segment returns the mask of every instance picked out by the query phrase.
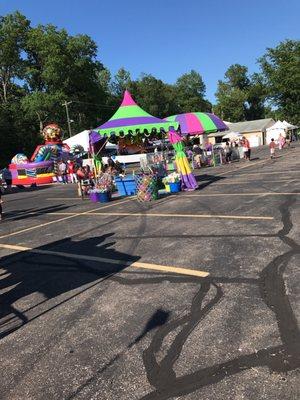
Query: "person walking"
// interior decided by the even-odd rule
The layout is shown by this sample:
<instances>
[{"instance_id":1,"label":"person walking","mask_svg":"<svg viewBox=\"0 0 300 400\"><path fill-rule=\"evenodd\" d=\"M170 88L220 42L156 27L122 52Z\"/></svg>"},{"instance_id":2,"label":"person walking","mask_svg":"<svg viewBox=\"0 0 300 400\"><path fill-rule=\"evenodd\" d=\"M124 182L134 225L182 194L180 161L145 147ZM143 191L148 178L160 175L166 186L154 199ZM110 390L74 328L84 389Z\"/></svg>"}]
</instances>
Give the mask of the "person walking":
<instances>
[{"instance_id":1,"label":"person walking","mask_svg":"<svg viewBox=\"0 0 300 400\"><path fill-rule=\"evenodd\" d=\"M2 176L5 181L7 190L8 191L10 192L11 191L12 183L12 176L11 172L8 168L4 168L2 172Z\"/></svg>"},{"instance_id":2,"label":"person walking","mask_svg":"<svg viewBox=\"0 0 300 400\"><path fill-rule=\"evenodd\" d=\"M68 183L67 180L67 167L64 161L62 159L59 164L59 175L61 176L62 182L63 184L67 184Z\"/></svg>"},{"instance_id":3,"label":"person walking","mask_svg":"<svg viewBox=\"0 0 300 400\"><path fill-rule=\"evenodd\" d=\"M284 148L285 144L285 138L280 132L279 136L278 141L279 150L282 150Z\"/></svg>"},{"instance_id":4,"label":"person walking","mask_svg":"<svg viewBox=\"0 0 300 400\"><path fill-rule=\"evenodd\" d=\"M242 139L242 143L244 154L244 156L246 160L250 161L251 153L251 149L249 141L244 135Z\"/></svg>"},{"instance_id":5,"label":"person walking","mask_svg":"<svg viewBox=\"0 0 300 400\"><path fill-rule=\"evenodd\" d=\"M274 139L275 138L272 138L270 144L269 143L270 155L271 159L275 158L275 151L276 145Z\"/></svg>"},{"instance_id":6,"label":"person walking","mask_svg":"<svg viewBox=\"0 0 300 400\"><path fill-rule=\"evenodd\" d=\"M227 139L224 149L225 155L225 159L226 163L231 163L232 152L232 148L228 140Z\"/></svg>"},{"instance_id":7,"label":"person walking","mask_svg":"<svg viewBox=\"0 0 300 400\"><path fill-rule=\"evenodd\" d=\"M197 168L201 168L201 157L203 152L199 145L195 144L193 146L193 152L194 156L193 157L196 164L195 167Z\"/></svg>"},{"instance_id":8,"label":"person walking","mask_svg":"<svg viewBox=\"0 0 300 400\"><path fill-rule=\"evenodd\" d=\"M77 183L78 179L77 181L77 176L75 172L75 165L73 161L71 160L69 160L68 163L68 173L71 183Z\"/></svg>"}]
</instances>

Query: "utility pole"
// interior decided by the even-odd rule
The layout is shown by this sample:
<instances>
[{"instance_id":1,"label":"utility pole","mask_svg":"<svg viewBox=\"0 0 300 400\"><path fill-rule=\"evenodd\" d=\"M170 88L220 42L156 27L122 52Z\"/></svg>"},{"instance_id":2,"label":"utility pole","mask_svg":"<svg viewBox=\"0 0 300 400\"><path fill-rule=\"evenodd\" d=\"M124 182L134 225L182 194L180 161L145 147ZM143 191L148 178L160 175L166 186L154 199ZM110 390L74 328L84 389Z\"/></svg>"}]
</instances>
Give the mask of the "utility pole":
<instances>
[{"instance_id":1,"label":"utility pole","mask_svg":"<svg viewBox=\"0 0 300 400\"><path fill-rule=\"evenodd\" d=\"M71 126L71 122L69 116L69 114L68 105L72 103L72 101L68 101L70 102L65 101L62 105L63 106L65 106L66 110L67 121L68 125L69 137L73 136L72 135Z\"/></svg>"}]
</instances>

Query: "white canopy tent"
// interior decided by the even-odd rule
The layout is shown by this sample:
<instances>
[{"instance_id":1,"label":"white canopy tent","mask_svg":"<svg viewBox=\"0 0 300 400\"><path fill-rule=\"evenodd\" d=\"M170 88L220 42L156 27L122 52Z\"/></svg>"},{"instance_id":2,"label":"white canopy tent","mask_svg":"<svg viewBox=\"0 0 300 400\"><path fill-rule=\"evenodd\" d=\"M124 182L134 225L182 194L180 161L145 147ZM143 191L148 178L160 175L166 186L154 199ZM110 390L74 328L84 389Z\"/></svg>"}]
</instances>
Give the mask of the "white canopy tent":
<instances>
[{"instance_id":1,"label":"white canopy tent","mask_svg":"<svg viewBox=\"0 0 300 400\"><path fill-rule=\"evenodd\" d=\"M266 143L268 144L270 143L272 138L276 141L278 140L280 135L284 137L286 137L286 134L287 128L285 124L279 120L272 126L271 127L266 129Z\"/></svg>"},{"instance_id":2,"label":"white canopy tent","mask_svg":"<svg viewBox=\"0 0 300 400\"><path fill-rule=\"evenodd\" d=\"M83 147L84 151L86 151L86 153L89 149L89 130L85 130L63 141L65 143L71 148L76 145L79 145Z\"/></svg>"},{"instance_id":3,"label":"white canopy tent","mask_svg":"<svg viewBox=\"0 0 300 400\"><path fill-rule=\"evenodd\" d=\"M231 132L227 133L224 137L223 135L222 139L225 139L234 140L240 139L244 136L241 133L237 132Z\"/></svg>"},{"instance_id":4,"label":"white canopy tent","mask_svg":"<svg viewBox=\"0 0 300 400\"><path fill-rule=\"evenodd\" d=\"M83 147L84 151L88 152L89 148L89 136L90 130L85 130L75 135L70 138L64 140L63 142L67 144L71 149L73 147L71 146L79 145ZM117 145L107 142L105 148L108 149L117 149Z\"/></svg>"},{"instance_id":5,"label":"white canopy tent","mask_svg":"<svg viewBox=\"0 0 300 400\"><path fill-rule=\"evenodd\" d=\"M293 125L284 120L282 123L285 125L287 130L293 130L298 128L298 126Z\"/></svg>"}]
</instances>

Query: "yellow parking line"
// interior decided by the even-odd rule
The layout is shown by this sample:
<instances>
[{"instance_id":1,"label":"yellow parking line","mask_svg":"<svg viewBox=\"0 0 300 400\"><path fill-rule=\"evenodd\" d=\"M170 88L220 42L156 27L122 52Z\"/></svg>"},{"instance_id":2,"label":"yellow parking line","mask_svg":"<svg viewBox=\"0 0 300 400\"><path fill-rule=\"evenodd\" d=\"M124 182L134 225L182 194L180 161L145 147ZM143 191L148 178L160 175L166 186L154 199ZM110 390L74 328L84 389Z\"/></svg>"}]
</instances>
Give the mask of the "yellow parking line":
<instances>
[{"instance_id":1,"label":"yellow parking line","mask_svg":"<svg viewBox=\"0 0 300 400\"><path fill-rule=\"evenodd\" d=\"M238 173L240 170L251 167L252 166L257 166L257 165L265 163L269 161L269 159L265 159L261 160L254 162L253 161L246 164L234 170L229 171L225 171L221 173L214 175L217 176L221 176L233 173ZM261 173L247 173L238 175L236 176L251 175L260 175ZM282 161L282 158L286 158L290 153L282 155L281 156L281 160L279 161ZM299 172L297 171L291 171L294 172ZM285 172L279 172L282 173L287 173ZM274 172L275 174L277 173L275 172ZM289 172L291 172L290 170Z\"/></svg>"},{"instance_id":2,"label":"yellow parking line","mask_svg":"<svg viewBox=\"0 0 300 400\"><path fill-rule=\"evenodd\" d=\"M282 193L276 192L260 192L254 193L256 192L252 193L226 193L198 194L187 194L183 196L182 197L182 198L189 197L213 197L232 196L282 196L299 195L300 193L300 192L287 192L289 193L283 192Z\"/></svg>"},{"instance_id":3,"label":"yellow parking line","mask_svg":"<svg viewBox=\"0 0 300 400\"><path fill-rule=\"evenodd\" d=\"M240 180L242 181L237 180L233 178L226 178L226 181L227 182L217 181L211 183L214 185L225 185L244 184L253 184L254 182L258 182L258 180L256 179ZM270 183L280 183L289 182L294 184L296 183L300 183L295 179L288 179L284 180L273 180L263 181L261 182L265 184ZM200 183L204 182L208 182L205 180L201 181L200 182ZM234 179L232 182L231 179ZM230 182L227 181L228 180L230 180Z\"/></svg>"},{"instance_id":4,"label":"yellow parking line","mask_svg":"<svg viewBox=\"0 0 300 400\"><path fill-rule=\"evenodd\" d=\"M210 274L208 272L197 270L185 268L178 267L168 266L153 264L139 262L135 262L130 266L132 267L146 269L154 270L162 272L166 272L179 274L186 275L201 277L206 277Z\"/></svg>"},{"instance_id":5,"label":"yellow parking line","mask_svg":"<svg viewBox=\"0 0 300 400\"><path fill-rule=\"evenodd\" d=\"M262 161L252 162L250 163L240 167L234 170L228 171L223 172L215 175L216 176L220 176L228 174L237 172L243 169L248 168L251 166L255 166L262 163L266 162L268 160L260 160Z\"/></svg>"},{"instance_id":6,"label":"yellow parking line","mask_svg":"<svg viewBox=\"0 0 300 400\"><path fill-rule=\"evenodd\" d=\"M19 231L7 235L8 236L23 232L28 230L33 229L47 225L51 223L59 222L71 217L81 216L85 215L106 217L104 216L114 216L137 217L147 217L180 218L211 218L222 219L261 220L273 220L275 217L267 216L258 216L236 215L230 215L208 214L181 214L159 213L155 213L115 212L95 212L93 211L101 210L106 207L103 207L85 212L80 213L70 212L50 212L44 214L51 215L57 215L55 216L63 215L67 217L59 219L43 224L39 225ZM177 197L182 199L186 197L199 196L202 195L186 195L181 197ZM0 239L6 237L6 235L0 236Z\"/></svg>"},{"instance_id":7,"label":"yellow parking line","mask_svg":"<svg viewBox=\"0 0 300 400\"><path fill-rule=\"evenodd\" d=\"M82 199L77 197L72 197L68 198L62 197L52 197L50 198L49 198L44 199L50 201L53 200L57 200L61 201L64 200L78 200L82 201ZM128 196L127 200L130 199L132 199L136 197L134 196ZM85 200L89 200L89 198L85 198L87 199L83 199Z\"/></svg>"},{"instance_id":8,"label":"yellow parking line","mask_svg":"<svg viewBox=\"0 0 300 400\"><path fill-rule=\"evenodd\" d=\"M65 198L63 197L54 197L52 198L47 198L44 200L78 200L82 201L82 198L80 197ZM88 201L88 198L87 199Z\"/></svg>"},{"instance_id":9,"label":"yellow parking line","mask_svg":"<svg viewBox=\"0 0 300 400\"><path fill-rule=\"evenodd\" d=\"M241 174L237 175L237 177L246 176L257 175L255 176L268 175L272 175L285 174L285 175L293 173L298 173L299 175L299 171L289 170L287 171L281 171L263 172L259 172L259 171L255 173L250 172L249 174L248 172Z\"/></svg>"},{"instance_id":10,"label":"yellow parking line","mask_svg":"<svg viewBox=\"0 0 300 400\"><path fill-rule=\"evenodd\" d=\"M131 201L132 200L128 199L123 201L114 203L104 206L98 207L94 209L87 211L79 213L45 213L47 215L68 215L64 217L59 219L40 224L26 228L7 234L0 236L0 239L13 236L19 234L30 231L63 221L83 215L89 214L97 210L111 207ZM26 212L25 214L22 215L26 215Z\"/></svg>"},{"instance_id":11,"label":"yellow parking line","mask_svg":"<svg viewBox=\"0 0 300 400\"><path fill-rule=\"evenodd\" d=\"M94 213L91 215L97 215L126 216L137 216L156 217L179 218L203 218L232 219L263 220L273 220L274 218L269 216L263 217L265 216L253 216L235 215L231 215L197 214L183 214L155 213L150 213L146 214L142 213L124 213L120 212L121 213Z\"/></svg>"},{"instance_id":12,"label":"yellow parking line","mask_svg":"<svg viewBox=\"0 0 300 400\"><path fill-rule=\"evenodd\" d=\"M114 259L92 256L69 253L63 252L59 252L48 250L37 249L16 245L4 244L0 244L0 248L3 248L20 252L29 252L37 254L41 254L59 256L68 258L72 259L89 261L112 264L121 265L132 268L138 268L163 272L200 277L206 277L210 274L205 271L196 270L182 267L168 266L156 264L140 262L132 262L118 259Z\"/></svg>"},{"instance_id":13,"label":"yellow parking line","mask_svg":"<svg viewBox=\"0 0 300 400\"><path fill-rule=\"evenodd\" d=\"M103 213L99 212L89 212L88 214L92 216L115 216L138 217L151 217L184 218L203 218L230 219L253 220L273 220L275 217L267 216L258 216L236 215L200 214L180 214L158 213L144 213L112 212ZM53 212L52 215L72 215L75 213L59 212ZM79 215L83 215L83 213Z\"/></svg>"}]
</instances>

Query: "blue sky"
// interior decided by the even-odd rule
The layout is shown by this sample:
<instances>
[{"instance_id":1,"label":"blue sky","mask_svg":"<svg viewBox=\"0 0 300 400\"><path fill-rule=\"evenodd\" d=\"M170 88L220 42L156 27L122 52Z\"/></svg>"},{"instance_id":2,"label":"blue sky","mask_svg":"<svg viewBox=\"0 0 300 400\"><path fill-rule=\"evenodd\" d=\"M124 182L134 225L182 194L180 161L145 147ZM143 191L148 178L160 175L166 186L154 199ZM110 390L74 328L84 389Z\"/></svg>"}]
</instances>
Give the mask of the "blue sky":
<instances>
[{"instance_id":1,"label":"blue sky","mask_svg":"<svg viewBox=\"0 0 300 400\"><path fill-rule=\"evenodd\" d=\"M180 75L193 69L197 70L203 77L207 90L207 98L213 102L218 79L223 79L225 71L232 63L239 63L248 66L250 72L257 71L256 59L264 53L266 48L275 46L284 39L299 39L300 35L299 21L300 7L300 0L253 0L249 1L237 0L153 0L147 1L139 0L48 0L0 0L0 15L19 10L31 20L33 25L51 23L66 29L71 34L86 33L95 40L99 48L99 60L114 73L121 67L130 71L133 78L137 78L142 72L152 74L168 83L174 83Z\"/></svg>"}]
</instances>

